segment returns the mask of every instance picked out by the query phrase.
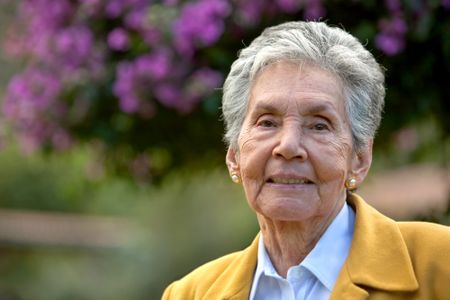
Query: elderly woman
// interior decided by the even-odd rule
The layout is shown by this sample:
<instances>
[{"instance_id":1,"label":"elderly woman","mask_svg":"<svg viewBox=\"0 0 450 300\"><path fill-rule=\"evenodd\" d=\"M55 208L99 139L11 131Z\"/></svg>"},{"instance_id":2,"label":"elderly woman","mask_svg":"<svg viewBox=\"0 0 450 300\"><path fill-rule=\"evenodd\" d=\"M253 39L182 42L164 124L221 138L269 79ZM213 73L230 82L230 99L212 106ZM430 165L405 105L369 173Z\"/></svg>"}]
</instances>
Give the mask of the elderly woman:
<instances>
[{"instance_id":1,"label":"elderly woman","mask_svg":"<svg viewBox=\"0 0 450 300\"><path fill-rule=\"evenodd\" d=\"M363 182L371 165L373 139L380 122L385 93L383 71L372 56L355 38L339 28L333 28L321 22L290 22L267 29L242 51L232 67L224 85L223 112L226 125L226 139L229 145L226 161L232 180L243 186L248 203L256 214L261 232L247 249L226 256L206 264L168 287L162 299L252 299L450 299L450 231L448 227L424 223L396 222L380 214L352 192Z\"/></svg>"}]
</instances>

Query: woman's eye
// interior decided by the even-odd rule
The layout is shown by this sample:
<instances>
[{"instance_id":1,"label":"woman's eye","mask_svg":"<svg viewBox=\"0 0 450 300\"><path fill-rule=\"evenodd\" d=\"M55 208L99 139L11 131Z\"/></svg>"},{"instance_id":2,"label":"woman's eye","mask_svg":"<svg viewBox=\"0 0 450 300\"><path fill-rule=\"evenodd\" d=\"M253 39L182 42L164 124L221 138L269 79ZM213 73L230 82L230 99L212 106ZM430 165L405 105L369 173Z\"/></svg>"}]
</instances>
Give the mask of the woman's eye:
<instances>
[{"instance_id":1,"label":"woman's eye","mask_svg":"<svg viewBox=\"0 0 450 300\"><path fill-rule=\"evenodd\" d=\"M323 123L316 123L318 124L314 124L313 128L316 130L321 131L328 130L329 128L329 126L327 124Z\"/></svg>"},{"instance_id":2,"label":"woman's eye","mask_svg":"<svg viewBox=\"0 0 450 300\"><path fill-rule=\"evenodd\" d=\"M275 125L275 123L273 121L269 120L262 120L258 122L258 126L265 127L274 127Z\"/></svg>"}]
</instances>

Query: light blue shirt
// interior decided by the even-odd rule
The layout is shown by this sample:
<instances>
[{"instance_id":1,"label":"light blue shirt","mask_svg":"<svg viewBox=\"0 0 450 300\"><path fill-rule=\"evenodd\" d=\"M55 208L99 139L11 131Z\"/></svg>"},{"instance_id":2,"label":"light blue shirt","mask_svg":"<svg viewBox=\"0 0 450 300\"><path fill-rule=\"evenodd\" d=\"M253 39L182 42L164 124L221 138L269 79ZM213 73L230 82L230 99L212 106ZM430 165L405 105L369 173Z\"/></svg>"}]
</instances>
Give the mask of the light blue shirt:
<instances>
[{"instance_id":1,"label":"light blue shirt","mask_svg":"<svg viewBox=\"0 0 450 300\"><path fill-rule=\"evenodd\" d=\"M332 290L342 267L348 255L353 235L355 214L346 202L343 207L324 233L316 245L300 264L289 268L286 278L282 278L275 270L264 246L262 233L261 234L258 247L258 261L256 270L254 276L249 299L252 300L274 300L278 299L287 300L316 300L329 299Z\"/></svg>"}]
</instances>

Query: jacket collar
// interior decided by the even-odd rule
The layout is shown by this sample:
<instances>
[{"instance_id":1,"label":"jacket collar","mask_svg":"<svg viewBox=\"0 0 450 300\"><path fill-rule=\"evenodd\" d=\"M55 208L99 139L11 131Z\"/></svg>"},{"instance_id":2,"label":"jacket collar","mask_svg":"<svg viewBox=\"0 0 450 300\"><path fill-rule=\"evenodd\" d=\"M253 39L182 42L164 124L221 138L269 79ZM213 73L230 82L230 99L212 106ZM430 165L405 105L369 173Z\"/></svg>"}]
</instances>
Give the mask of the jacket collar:
<instances>
[{"instance_id":1,"label":"jacket collar","mask_svg":"<svg viewBox=\"0 0 450 300\"><path fill-rule=\"evenodd\" d=\"M349 194L347 201L355 211L355 224L354 233L349 255L341 271L331 295L331 299L365 299L368 295L366 288L389 291L416 291L419 286L413 270L412 263L407 248L397 224L365 203L363 199L355 194ZM248 299L253 276L256 267L259 233L250 246L243 251L237 259L233 260L229 266L225 269L221 276L209 290L203 299L227 299L231 300ZM389 271L387 271L386 265L389 265Z\"/></svg>"},{"instance_id":2,"label":"jacket collar","mask_svg":"<svg viewBox=\"0 0 450 300\"><path fill-rule=\"evenodd\" d=\"M260 234L258 234L250 246L243 250L238 258L232 261L228 267L224 271L219 278L208 291L202 299L225 299L229 300L248 299L251 285L252 284L253 276L256 267L258 244Z\"/></svg>"},{"instance_id":3,"label":"jacket collar","mask_svg":"<svg viewBox=\"0 0 450 300\"><path fill-rule=\"evenodd\" d=\"M363 199L355 194L349 194L347 201L353 207L356 216L354 234L349 255L340 274L332 295L340 299L343 294L350 294L355 297L350 299L360 299L367 295L366 288L376 289L380 290L404 292L417 290L419 286L415 276L411 260L405 243L396 222L381 214L365 203Z\"/></svg>"}]
</instances>

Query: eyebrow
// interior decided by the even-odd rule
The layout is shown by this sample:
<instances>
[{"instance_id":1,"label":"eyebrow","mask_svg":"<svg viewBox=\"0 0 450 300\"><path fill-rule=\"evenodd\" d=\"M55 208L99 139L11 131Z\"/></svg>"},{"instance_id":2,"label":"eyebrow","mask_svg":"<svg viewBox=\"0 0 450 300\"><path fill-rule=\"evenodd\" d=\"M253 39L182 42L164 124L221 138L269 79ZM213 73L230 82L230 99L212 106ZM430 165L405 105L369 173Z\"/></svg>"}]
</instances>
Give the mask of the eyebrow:
<instances>
[{"instance_id":1,"label":"eyebrow","mask_svg":"<svg viewBox=\"0 0 450 300\"><path fill-rule=\"evenodd\" d=\"M334 106L331 104L327 102L325 103L320 103L318 104L314 103L310 105L307 105L306 112L308 114L316 114L322 112L327 112L334 113L335 111Z\"/></svg>"},{"instance_id":2,"label":"eyebrow","mask_svg":"<svg viewBox=\"0 0 450 300\"><path fill-rule=\"evenodd\" d=\"M326 103L309 103L303 106L302 112L305 114L310 115L317 114L322 112L326 112L336 114L336 110L334 109L334 105L328 102L324 102ZM256 104L254 111L255 112L262 113L260 112L266 113L264 112L271 113L280 113L282 109L281 110L279 106L274 105L274 104L263 101Z\"/></svg>"},{"instance_id":3,"label":"eyebrow","mask_svg":"<svg viewBox=\"0 0 450 300\"><path fill-rule=\"evenodd\" d=\"M280 108L279 107L274 105L270 103L264 102L262 103L260 102L255 106L254 111L257 112L272 112L277 113L275 112L280 112Z\"/></svg>"}]
</instances>

